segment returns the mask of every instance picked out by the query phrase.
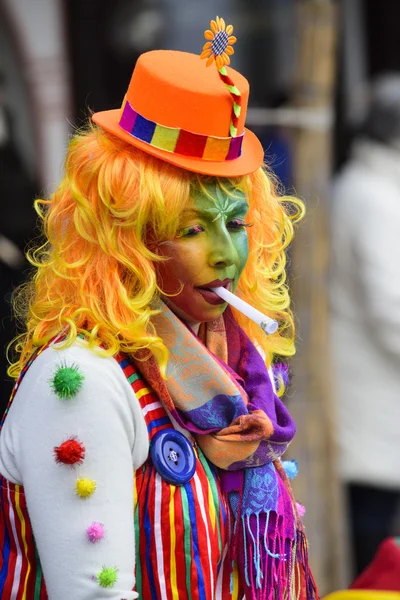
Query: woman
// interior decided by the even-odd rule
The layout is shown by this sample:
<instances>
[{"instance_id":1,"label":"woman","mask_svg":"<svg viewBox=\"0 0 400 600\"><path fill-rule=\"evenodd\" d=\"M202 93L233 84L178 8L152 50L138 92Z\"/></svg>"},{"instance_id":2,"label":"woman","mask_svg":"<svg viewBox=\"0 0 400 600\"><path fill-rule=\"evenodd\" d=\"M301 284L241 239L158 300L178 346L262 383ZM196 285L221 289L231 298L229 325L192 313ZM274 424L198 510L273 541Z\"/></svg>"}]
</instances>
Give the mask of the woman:
<instances>
[{"instance_id":1,"label":"woman","mask_svg":"<svg viewBox=\"0 0 400 600\"><path fill-rule=\"evenodd\" d=\"M264 352L268 366L276 355L293 355L293 328L285 279L285 248L292 237L292 217L286 212L291 205L301 211L298 201L276 197L271 180L262 167L263 151L256 137L244 128L249 83L237 72L224 68L220 44L216 57L207 44L206 54L217 58L219 72L208 69L193 55L177 52L148 52L138 60L122 109L94 114L92 127L71 139L63 180L50 201L37 200L47 240L30 258L37 269L32 281L19 298L29 306L25 332L18 342L19 358L10 371L19 378L0 437L3 515L3 566L0 576L1 598L80 599L187 598L317 598L307 561L306 540L280 457L294 435L294 423L273 390L267 369L251 338ZM279 332L269 337L247 318L230 310L213 289L220 285L237 293L280 322ZM218 18L209 33L230 47L232 28ZM277 379L283 390L283 370Z\"/></svg>"}]
</instances>

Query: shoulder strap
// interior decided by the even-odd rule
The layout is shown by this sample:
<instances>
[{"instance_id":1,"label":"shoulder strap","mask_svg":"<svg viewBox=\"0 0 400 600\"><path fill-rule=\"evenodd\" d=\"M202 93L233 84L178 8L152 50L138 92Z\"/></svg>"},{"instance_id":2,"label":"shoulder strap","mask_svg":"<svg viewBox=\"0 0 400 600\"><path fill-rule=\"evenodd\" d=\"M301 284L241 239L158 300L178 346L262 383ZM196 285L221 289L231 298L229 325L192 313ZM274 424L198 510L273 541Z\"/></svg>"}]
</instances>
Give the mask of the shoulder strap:
<instances>
[{"instance_id":1,"label":"shoulder strap","mask_svg":"<svg viewBox=\"0 0 400 600\"><path fill-rule=\"evenodd\" d=\"M164 429L175 429L163 405L153 390L147 387L146 383L142 378L134 367L130 359L124 353L118 353L115 357L140 404L148 431L149 438L150 442L156 433Z\"/></svg>"},{"instance_id":2,"label":"shoulder strap","mask_svg":"<svg viewBox=\"0 0 400 600\"><path fill-rule=\"evenodd\" d=\"M128 382L131 386L140 404L147 427L150 441L157 432L163 429L170 428L174 428L172 423L164 407L154 392L146 386L146 384L134 368L132 363L126 355L122 353L118 353L115 357L121 368ZM62 337L58 336L47 344L35 350L32 355L23 368L14 386L6 409L0 423L0 432L8 412L17 391L26 373L36 358L47 348Z\"/></svg>"}]
</instances>

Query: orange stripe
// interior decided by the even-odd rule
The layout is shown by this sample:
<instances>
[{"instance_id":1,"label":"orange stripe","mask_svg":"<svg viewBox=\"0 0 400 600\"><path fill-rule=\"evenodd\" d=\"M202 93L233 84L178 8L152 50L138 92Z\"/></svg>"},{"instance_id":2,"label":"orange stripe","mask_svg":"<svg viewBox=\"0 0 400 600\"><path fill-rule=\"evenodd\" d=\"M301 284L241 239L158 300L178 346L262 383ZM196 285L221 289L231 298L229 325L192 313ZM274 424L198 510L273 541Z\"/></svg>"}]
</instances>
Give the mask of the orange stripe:
<instances>
[{"instance_id":1,"label":"orange stripe","mask_svg":"<svg viewBox=\"0 0 400 600\"><path fill-rule=\"evenodd\" d=\"M228 140L222 139L208 138L205 148L203 156L204 159L209 160L221 161L225 160L228 154L230 146L230 137Z\"/></svg>"}]
</instances>

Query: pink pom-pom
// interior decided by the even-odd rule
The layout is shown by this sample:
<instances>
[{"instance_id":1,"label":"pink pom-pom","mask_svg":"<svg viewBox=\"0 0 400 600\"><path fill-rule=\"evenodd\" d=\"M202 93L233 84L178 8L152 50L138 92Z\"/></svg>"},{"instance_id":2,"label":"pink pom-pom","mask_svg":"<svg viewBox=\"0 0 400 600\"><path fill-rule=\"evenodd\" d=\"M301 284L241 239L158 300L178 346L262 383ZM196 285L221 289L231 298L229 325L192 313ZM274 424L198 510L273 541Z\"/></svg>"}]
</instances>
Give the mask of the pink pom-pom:
<instances>
[{"instance_id":1,"label":"pink pom-pom","mask_svg":"<svg viewBox=\"0 0 400 600\"><path fill-rule=\"evenodd\" d=\"M296 506L298 515L301 517L305 516L306 510L305 506L297 502L296 501Z\"/></svg>"},{"instance_id":2,"label":"pink pom-pom","mask_svg":"<svg viewBox=\"0 0 400 600\"><path fill-rule=\"evenodd\" d=\"M96 522L93 522L88 528L86 533L88 538L91 543L94 543L100 540L104 537L104 525L100 523Z\"/></svg>"}]
</instances>

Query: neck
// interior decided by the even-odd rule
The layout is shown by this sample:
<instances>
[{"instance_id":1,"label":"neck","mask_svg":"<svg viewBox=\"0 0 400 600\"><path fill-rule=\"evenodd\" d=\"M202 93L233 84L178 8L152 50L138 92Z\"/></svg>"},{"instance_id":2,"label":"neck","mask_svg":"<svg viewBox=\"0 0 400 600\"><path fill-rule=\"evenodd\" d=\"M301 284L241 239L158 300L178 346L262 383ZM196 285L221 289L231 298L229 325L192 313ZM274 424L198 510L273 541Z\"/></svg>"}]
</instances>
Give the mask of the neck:
<instances>
[{"instance_id":1,"label":"neck","mask_svg":"<svg viewBox=\"0 0 400 600\"><path fill-rule=\"evenodd\" d=\"M188 327L197 335L198 335L200 324L201 323L195 322L187 322Z\"/></svg>"},{"instance_id":2,"label":"neck","mask_svg":"<svg viewBox=\"0 0 400 600\"><path fill-rule=\"evenodd\" d=\"M191 320L182 310L175 306L171 299L163 297L163 300L172 312L183 322L197 335L200 327L200 322L196 322Z\"/></svg>"}]
</instances>

